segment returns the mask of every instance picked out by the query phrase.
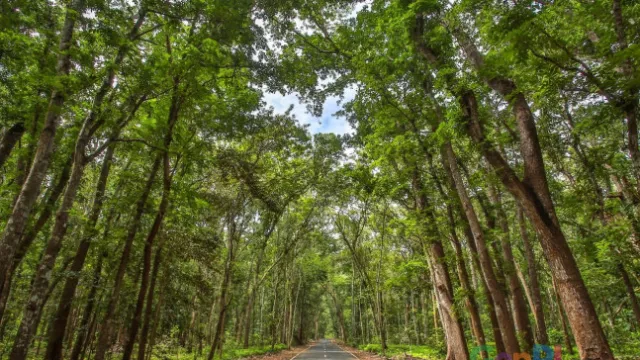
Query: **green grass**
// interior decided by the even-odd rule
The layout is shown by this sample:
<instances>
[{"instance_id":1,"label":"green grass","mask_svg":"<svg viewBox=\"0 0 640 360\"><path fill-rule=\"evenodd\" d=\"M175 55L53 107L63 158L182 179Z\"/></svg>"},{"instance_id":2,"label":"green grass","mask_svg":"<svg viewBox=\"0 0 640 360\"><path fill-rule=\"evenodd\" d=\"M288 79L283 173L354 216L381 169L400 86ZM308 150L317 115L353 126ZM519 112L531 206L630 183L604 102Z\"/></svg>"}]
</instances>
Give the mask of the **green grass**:
<instances>
[{"instance_id":1,"label":"green grass","mask_svg":"<svg viewBox=\"0 0 640 360\"><path fill-rule=\"evenodd\" d=\"M399 345L388 345L388 349L385 353L386 356L391 357L400 356L405 354L417 358L429 360L441 360L446 356L439 351L428 346L420 345ZM369 344L365 345L361 345L358 349L379 354L382 354L382 349L380 344Z\"/></svg>"},{"instance_id":2,"label":"green grass","mask_svg":"<svg viewBox=\"0 0 640 360\"><path fill-rule=\"evenodd\" d=\"M251 356L263 355L272 352L271 346L264 346L262 347L259 346L255 347L250 347L246 349L230 349L226 351L223 351L223 359L227 360L231 360L245 358ZM274 347L273 352L281 351L287 349L287 346L284 344L276 344Z\"/></svg>"},{"instance_id":3,"label":"green grass","mask_svg":"<svg viewBox=\"0 0 640 360\"><path fill-rule=\"evenodd\" d=\"M273 351L270 345L250 347L246 349L240 348L232 348L224 349L223 352L222 360L232 360L267 354L273 352L278 352L287 349L286 344L275 344ZM154 356L152 356L152 360L197 360L206 359L207 355L206 352L199 356L193 353L175 351L154 351ZM221 359L216 356L216 360Z\"/></svg>"}]
</instances>

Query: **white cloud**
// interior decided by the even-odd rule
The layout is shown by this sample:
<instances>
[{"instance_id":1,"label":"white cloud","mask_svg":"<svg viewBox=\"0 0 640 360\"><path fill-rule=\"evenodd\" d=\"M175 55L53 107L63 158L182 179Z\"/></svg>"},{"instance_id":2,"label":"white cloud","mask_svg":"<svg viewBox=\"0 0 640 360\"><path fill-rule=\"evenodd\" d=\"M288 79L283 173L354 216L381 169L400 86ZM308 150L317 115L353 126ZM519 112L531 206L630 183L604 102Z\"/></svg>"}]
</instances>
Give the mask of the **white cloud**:
<instances>
[{"instance_id":1,"label":"white cloud","mask_svg":"<svg viewBox=\"0 0 640 360\"><path fill-rule=\"evenodd\" d=\"M307 111L306 106L303 104L295 93L283 95L278 93L271 93L265 92L263 98L267 105L273 107L275 112L282 114L286 112L290 106L294 106L291 113L295 117L300 124L309 125L309 130L312 134L319 133L330 133L341 134L352 133L355 131L344 118L335 116L336 112L342 109L342 104L347 101L351 100L355 95L355 90L350 88L345 91L345 97L339 105L338 97L328 97L323 106L323 112L321 116L317 117Z\"/></svg>"}]
</instances>

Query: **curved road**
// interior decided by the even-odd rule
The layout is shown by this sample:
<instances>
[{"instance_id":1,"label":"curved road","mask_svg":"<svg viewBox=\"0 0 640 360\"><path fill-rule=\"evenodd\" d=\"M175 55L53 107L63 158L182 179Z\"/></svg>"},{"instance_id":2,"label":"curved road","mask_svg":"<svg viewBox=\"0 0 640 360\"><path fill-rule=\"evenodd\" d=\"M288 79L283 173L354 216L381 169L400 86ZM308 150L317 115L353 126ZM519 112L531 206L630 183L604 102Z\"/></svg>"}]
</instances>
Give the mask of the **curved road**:
<instances>
[{"instance_id":1,"label":"curved road","mask_svg":"<svg viewBox=\"0 0 640 360\"><path fill-rule=\"evenodd\" d=\"M321 340L304 351L293 357L291 360L339 360L347 360L358 359L355 355L345 351L335 344L325 339Z\"/></svg>"}]
</instances>

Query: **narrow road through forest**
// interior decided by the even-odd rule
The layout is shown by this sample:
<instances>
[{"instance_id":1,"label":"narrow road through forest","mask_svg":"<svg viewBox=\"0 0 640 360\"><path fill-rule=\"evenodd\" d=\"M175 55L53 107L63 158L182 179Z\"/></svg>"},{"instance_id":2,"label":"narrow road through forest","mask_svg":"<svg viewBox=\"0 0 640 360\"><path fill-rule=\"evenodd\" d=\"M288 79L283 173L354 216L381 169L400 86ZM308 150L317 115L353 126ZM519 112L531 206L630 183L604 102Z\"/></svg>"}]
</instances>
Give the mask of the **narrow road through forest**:
<instances>
[{"instance_id":1,"label":"narrow road through forest","mask_svg":"<svg viewBox=\"0 0 640 360\"><path fill-rule=\"evenodd\" d=\"M297 355L290 360L308 360L312 359L333 360L337 360L358 359L355 355L343 350L336 344L326 339L322 339L316 344L311 346L307 349Z\"/></svg>"}]
</instances>

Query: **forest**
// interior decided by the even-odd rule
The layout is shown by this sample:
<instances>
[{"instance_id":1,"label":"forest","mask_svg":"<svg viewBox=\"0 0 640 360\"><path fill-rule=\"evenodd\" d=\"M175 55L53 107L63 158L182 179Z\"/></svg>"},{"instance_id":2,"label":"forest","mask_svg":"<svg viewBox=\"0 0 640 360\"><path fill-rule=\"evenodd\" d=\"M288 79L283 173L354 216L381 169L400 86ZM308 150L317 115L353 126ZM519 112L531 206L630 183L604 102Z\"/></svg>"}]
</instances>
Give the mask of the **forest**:
<instances>
[{"instance_id":1,"label":"forest","mask_svg":"<svg viewBox=\"0 0 640 360\"><path fill-rule=\"evenodd\" d=\"M640 1L630 0L2 0L0 11L0 359L57 359L237 359L307 344L317 339L331 338L347 346L386 355L433 360L468 360L481 358L527 360L537 344L547 346L545 360L640 360L640 149L638 139L640 106ZM300 116L345 123L346 133L323 131ZM299 103L280 110L273 103L287 96ZM325 106L333 100L339 107L327 116Z\"/></svg>"}]
</instances>

